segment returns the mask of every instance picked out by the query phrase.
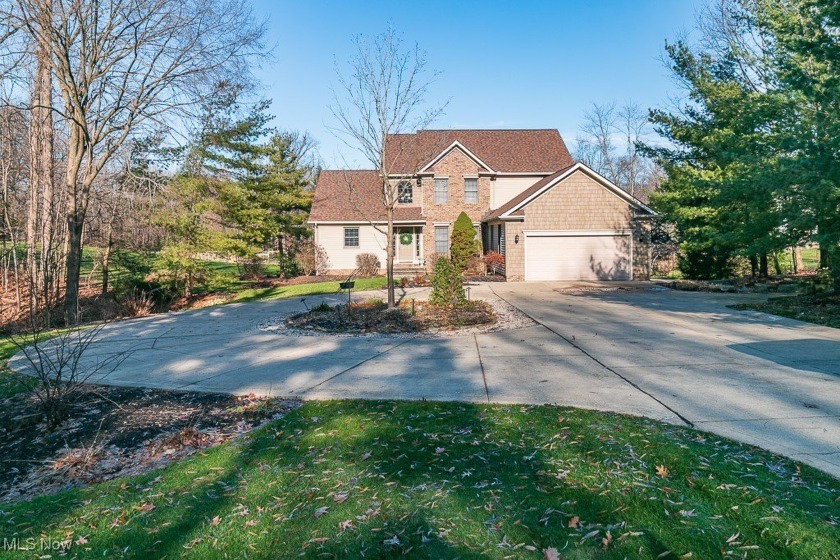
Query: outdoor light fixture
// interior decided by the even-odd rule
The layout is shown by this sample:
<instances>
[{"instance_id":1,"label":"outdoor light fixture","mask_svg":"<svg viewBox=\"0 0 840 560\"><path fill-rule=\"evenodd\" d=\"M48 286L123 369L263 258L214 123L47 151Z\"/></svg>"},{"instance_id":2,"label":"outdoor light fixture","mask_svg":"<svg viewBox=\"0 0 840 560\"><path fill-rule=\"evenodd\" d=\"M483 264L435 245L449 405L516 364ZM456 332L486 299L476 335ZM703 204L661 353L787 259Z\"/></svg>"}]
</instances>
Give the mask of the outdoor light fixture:
<instances>
[{"instance_id":1,"label":"outdoor light fixture","mask_svg":"<svg viewBox=\"0 0 840 560\"><path fill-rule=\"evenodd\" d=\"M519 236L520 235L516 234L514 240L515 244L518 244L519 242Z\"/></svg>"}]
</instances>

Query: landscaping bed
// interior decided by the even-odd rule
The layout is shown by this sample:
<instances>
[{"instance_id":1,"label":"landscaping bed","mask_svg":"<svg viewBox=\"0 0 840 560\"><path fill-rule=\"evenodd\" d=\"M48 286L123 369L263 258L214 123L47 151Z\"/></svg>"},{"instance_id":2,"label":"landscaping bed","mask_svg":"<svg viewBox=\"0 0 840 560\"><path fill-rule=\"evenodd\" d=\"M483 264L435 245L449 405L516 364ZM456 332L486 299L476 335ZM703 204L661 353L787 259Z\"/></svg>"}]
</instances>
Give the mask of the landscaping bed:
<instances>
[{"instance_id":1,"label":"landscaping bed","mask_svg":"<svg viewBox=\"0 0 840 560\"><path fill-rule=\"evenodd\" d=\"M309 558L637 558L646 559L693 558L836 558L840 547L840 483L829 476L758 449L704 433L641 418L557 407L426 402L312 401L243 438L205 451L157 472L3 506L0 521L8 538L42 538L65 543L70 556L81 558L123 557L268 558L299 556Z\"/></svg>"},{"instance_id":2,"label":"landscaping bed","mask_svg":"<svg viewBox=\"0 0 840 560\"><path fill-rule=\"evenodd\" d=\"M374 299L363 302L356 302L346 305L329 306L325 303L313 308L308 312L294 315L286 319L285 323L288 328L326 332L363 334L372 333L412 333L453 330L466 327L489 325L496 323L496 315L491 305L485 301L474 300L452 308L431 305L427 302L404 298L395 309L388 309L383 300Z\"/></svg>"},{"instance_id":3,"label":"landscaping bed","mask_svg":"<svg viewBox=\"0 0 840 560\"><path fill-rule=\"evenodd\" d=\"M760 280L745 278L726 280L716 280L712 281L679 279L671 281L665 284L669 288L682 291L738 293L788 293L792 294L804 292L810 289L814 282L816 275L804 275L777 277Z\"/></svg>"},{"instance_id":4,"label":"landscaping bed","mask_svg":"<svg viewBox=\"0 0 840 560\"><path fill-rule=\"evenodd\" d=\"M164 391L151 389L85 386L69 420L54 432L47 432L36 402L25 392L0 401L0 501L26 499L63 489L102 481L121 476L140 474L242 434L270 419L277 418L296 406L298 402L205 393Z\"/></svg>"},{"instance_id":5,"label":"landscaping bed","mask_svg":"<svg viewBox=\"0 0 840 560\"><path fill-rule=\"evenodd\" d=\"M732 306L734 309L758 311L840 329L840 295L829 295L819 294L769 298L766 302L737 304Z\"/></svg>"}]
</instances>

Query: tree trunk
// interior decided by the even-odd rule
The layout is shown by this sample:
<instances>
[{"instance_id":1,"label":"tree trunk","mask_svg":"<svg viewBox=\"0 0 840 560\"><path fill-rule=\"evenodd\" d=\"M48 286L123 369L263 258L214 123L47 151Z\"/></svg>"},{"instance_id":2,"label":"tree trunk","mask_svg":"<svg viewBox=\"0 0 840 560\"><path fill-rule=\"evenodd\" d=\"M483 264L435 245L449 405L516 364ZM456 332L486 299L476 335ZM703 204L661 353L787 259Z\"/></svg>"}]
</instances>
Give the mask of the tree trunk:
<instances>
[{"instance_id":1,"label":"tree trunk","mask_svg":"<svg viewBox=\"0 0 840 560\"><path fill-rule=\"evenodd\" d=\"M392 204L387 207L387 222L386 263L387 295L387 304L389 309L395 307L396 303L395 298L394 273L394 209Z\"/></svg>"},{"instance_id":2,"label":"tree trunk","mask_svg":"<svg viewBox=\"0 0 840 560\"><path fill-rule=\"evenodd\" d=\"M797 246L791 247L792 255L792 266L794 274L798 274L804 270L804 264L803 264L801 248Z\"/></svg>"},{"instance_id":3,"label":"tree trunk","mask_svg":"<svg viewBox=\"0 0 840 560\"><path fill-rule=\"evenodd\" d=\"M30 283L30 296L33 309L37 309L39 305L45 306L48 299L49 250L51 229L53 186L53 140L52 103L52 69L49 52L43 45L38 45L36 54L37 62L33 87L30 138L30 181L29 206L27 218L27 264ZM40 247L40 258L37 254Z\"/></svg>"},{"instance_id":4,"label":"tree trunk","mask_svg":"<svg viewBox=\"0 0 840 560\"><path fill-rule=\"evenodd\" d=\"M778 257L778 253L775 251L772 255L772 259L774 267L775 274L780 277L783 273L780 262Z\"/></svg>"},{"instance_id":5,"label":"tree trunk","mask_svg":"<svg viewBox=\"0 0 840 560\"><path fill-rule=\"evenodd\" d=\"M64 316L66 325L76 324L78 319L78 306L80 274L82 255L82 236L88 200L89 184L80 184L79 176L86 147L85 132L79 125L71 121L67 147L65 181L65 213L66 217L65 248L65 283ZM85 181L92 181L93 177L89 173Z\"/></svg>"},{"instance_id":6,"label":"tree trunk","mask_svg":"<svg viewBox=\"0 0 840 560\"><path fill-rule=\"evenodd\" d=\"M78 322L78 311L80 276L82 253L82 236L84 221L84 214L80 211L69 211L67 221L67 245L65 286L66 286L64 306L65 324L72 325Z\"/></svg>"},{"instance_id":7,"label":"tree trunk","mask_svg":"<svg viewBox=\"0 0 840 560\"><path fill-rule=\"evenodd\" d=\"M756 256L754 255L750 255L749 259L751 267L751 275L754 279L757 276L758 272L758 260Z\"/></svg>"},{"instance_id":8,"label":"tree trunk","mask_svg":"<svg viewBox=\"0 0 840 560\"><path fill-rule=\"evenodd\" d=\"M109 261L112 245L110 233L109 234L103 254L102 261L102 280L101 295L105 296L107 294L109 286Z\"/></svg>"},{"instance_id":9,"label":"tree trunk","mask_svg":"<svg viewBox=\"0 0 840 560\"><path fill-rule=\"evenodd\" d=\"M760 267L759 274L761 278L766 278L769 276L768 257L767 253L761 253L759 259Z\"/></svg>"},{"instance_id":10,"label":"tree trunk","mask_svg":"<svg viewBox=\"0 0 840 560\"><path fill-rule=\"evenodd\" d=\"M107 231L102 260L102 284L101 293L103 296L107 294L109 286L109 264L113 243L113 227L117 212L118 201L114 201L107 225Z\"/></svg>"},{"instance_id":11,"label":"tree trunk","mask_svg":"<svg viewBox=\"0 0 840 560\"><path fill-rule=\"evenodd\" d=\"M819 268L829 268L829 245L821 240L819 243Z\"/></svg>"}]
</instances>

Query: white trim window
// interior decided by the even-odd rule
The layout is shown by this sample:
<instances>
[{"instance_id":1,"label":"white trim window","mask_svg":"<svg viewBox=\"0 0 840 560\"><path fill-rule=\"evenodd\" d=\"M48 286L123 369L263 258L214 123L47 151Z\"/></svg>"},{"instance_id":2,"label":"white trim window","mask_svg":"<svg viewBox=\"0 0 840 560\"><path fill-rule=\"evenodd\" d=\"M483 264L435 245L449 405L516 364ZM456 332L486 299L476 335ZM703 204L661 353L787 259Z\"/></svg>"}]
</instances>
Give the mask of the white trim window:
<instances>
[{"instance_id":1,"label":"white trim window","mask_svg":"<svg viewBox=\"0 0 840 560\"><path fill-rule=\"evenodd\" d=\"M344 248L355 248L359 247L359 227L344 227Z\"/></svg>"},{"instance_id":2,"label":"white trim window","mask_svg":"<svg viewBox=\"0 0 840 560\"><path fill-rule=\"evenodd\" d=\"M446 254L449 250L449 230L448 226L435 226L434 233L435 253L440 254Z\"/></svg>"},{"instance_id":3,"label":"white trim window","mask_svg":"<svg viewBox=\"0 0 840 560\"><path fill-rule=\"evenodd\" d=\"M448 178L434 178L434 200L436 204L444 204L448 202Z\"/></svg>"},{"instance_id":4,"label":"white trim window","mask_svg":"<svg viewBox=\"0 0 840 560\"><path fill-rule=\"evenodd\" d=\"M478 203L478 178L464 178L464 197L465 203Z\"/></svg>"},{"instance_id":5,"label":"white trim window","mask_svg":"<svg viewBox=\"0 0 840 560\"><path fill-rule=\"evenodd\" d=\"M413 182L406 180L402 180L397 185L397 196L399 204L411 204L413 201Z\"/></svg>"}]
</instances>

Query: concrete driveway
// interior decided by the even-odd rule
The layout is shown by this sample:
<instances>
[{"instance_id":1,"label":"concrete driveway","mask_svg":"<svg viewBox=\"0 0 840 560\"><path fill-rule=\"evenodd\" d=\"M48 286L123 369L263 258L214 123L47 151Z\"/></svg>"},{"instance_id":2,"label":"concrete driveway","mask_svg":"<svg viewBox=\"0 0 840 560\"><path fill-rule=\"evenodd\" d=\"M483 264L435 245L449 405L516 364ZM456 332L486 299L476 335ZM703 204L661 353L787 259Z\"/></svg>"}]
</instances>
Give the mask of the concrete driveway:
<instances>
[{"instance_id":1,"label":"concrete driveway","mask_svg":"<svg viewBox=\"0 0 840 560\"><path fill-rule=\"evenodd\" d=\"M454 400L509 403L551 403L634 414L687 425L760 446L807 463L840 477L840 331L750 312L738 312L725 307L742 296L651 290L649 285L625 285L633 289L614 290L616 283L571 295L566 283L505 283L473 287L473 297L502 298L535 319L539 324L521 329L466 336L415 338L289 336L257 329L259 325L280 315L305 309L299 299L237 304L121 322L106 327L84 357L87 364L122 351L127 356L115 371L95 377L90 381L118 385L311 398L374 398ZM306 303L338 302L340 298L313 296ZM19 355L12 360L11 367L25 367Z\"/></svg>"}]
</instances>

